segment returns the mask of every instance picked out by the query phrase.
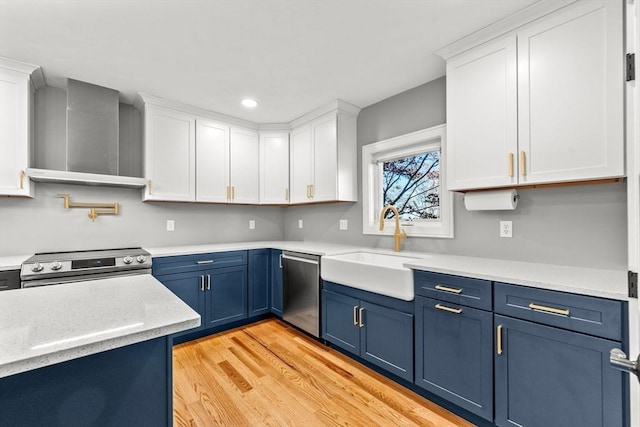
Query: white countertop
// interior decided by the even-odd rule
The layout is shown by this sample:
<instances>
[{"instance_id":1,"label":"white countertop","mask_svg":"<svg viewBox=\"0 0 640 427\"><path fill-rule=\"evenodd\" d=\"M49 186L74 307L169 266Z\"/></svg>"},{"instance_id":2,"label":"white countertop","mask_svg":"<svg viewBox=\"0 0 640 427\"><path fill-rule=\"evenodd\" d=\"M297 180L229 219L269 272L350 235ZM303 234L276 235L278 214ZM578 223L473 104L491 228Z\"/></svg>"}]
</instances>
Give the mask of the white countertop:
<instances>
[{"instance_id":1,"label":"white countertop","mask_svg":"<svg viewBox=\"0 0 640 427\"><path fill-rule=\"evenodd\" d=\"M408 268L489 280L546 289L620 300L628 301L627 272L623 270L608 270L515 261L431 253L403 251L399 255L416 256L422 259L403 264ZM265 241L263 242L241 242L237 243L170 247L146 249L155 257L238 250L269 248L296 251L324 256L359 251L398 254L389 250L332 244L319 242L291 241Z\"/></svg>"},{"instance_id":2,"label":"white countertop","mask_svg":"<svg viewBox=\"0 0 640 427\"><path fill-rule=\"evenodd\" d=\"M33 255L14 255L12 256L4 256L0 257L0 271L15 270L20 270L22 262L27 259Z\"/></svg>"},{"instance_id":3,"label":"white countertop","mask_svg":"<svg viewBox=\"0 0 640 427\"><path fill-rule=\"evenodd\" d=\"M423 258L403 265L408 268L488 280L532 287L628 301L627 276L627 271L597 269L494 259L423 253Z\"/></svg>"},{"instance_id":4,"label":"white countertop","mask_svg":"<svg viewBox=\"0 0 640 427\"><path fill-rule=\"evenodd\" d=\"M147 274L6 291L0 292L0 378L38 368L193 328L200 325L200 316L153 277Z\"/></svg>"}]
</instances>

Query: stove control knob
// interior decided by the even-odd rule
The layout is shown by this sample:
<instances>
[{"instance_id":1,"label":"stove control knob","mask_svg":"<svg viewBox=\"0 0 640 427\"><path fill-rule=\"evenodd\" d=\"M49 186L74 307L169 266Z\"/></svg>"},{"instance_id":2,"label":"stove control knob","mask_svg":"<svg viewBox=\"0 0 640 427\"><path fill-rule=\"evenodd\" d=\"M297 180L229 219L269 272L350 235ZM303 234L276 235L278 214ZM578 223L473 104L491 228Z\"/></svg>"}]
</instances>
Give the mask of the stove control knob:
<instances>
[{"instance_id":1,"label":"stove control knob","mask_svg":"<svg viewBox=\"0 0 640 427\"><path fill-rule=\"evenodd\" d=\"M61 269L62 267L62 266L61 262L57 261L56 261L52 263L50 267L52 271L53 270L56 271Z\"/></svg>"},{"instance_id":2,"label":"stove control knob","mask_svg":"<svg viewBox=\"0 0 640 427\"><path fill-rule=\"evenodd\" d=\"M136 259L138 263L144 263L146 261L146 257L143 255L138 255Z\"/></svg>"},{"instance_id":3,"label":"stove control knob","mask_svg":"<svg viewBox=\"0 0 640 427\"><path fill-rule=\"evenodd\" d=\"M31 267L32 272L39 272L43 270L44 268L44 266L40 263L38 262L34 264L32 268Z\"/></svg>"},{"instance_id":4,"label":"stove control knob","mask_svg":"<svg viewBox=\"0 0 640 427\"><path fill-rule=\"evenodd\" d=\"M133 262L133 258L131 256L127 256L123 258L123 262L126 264L131 264Z\"/></svg>"}]
</instances>

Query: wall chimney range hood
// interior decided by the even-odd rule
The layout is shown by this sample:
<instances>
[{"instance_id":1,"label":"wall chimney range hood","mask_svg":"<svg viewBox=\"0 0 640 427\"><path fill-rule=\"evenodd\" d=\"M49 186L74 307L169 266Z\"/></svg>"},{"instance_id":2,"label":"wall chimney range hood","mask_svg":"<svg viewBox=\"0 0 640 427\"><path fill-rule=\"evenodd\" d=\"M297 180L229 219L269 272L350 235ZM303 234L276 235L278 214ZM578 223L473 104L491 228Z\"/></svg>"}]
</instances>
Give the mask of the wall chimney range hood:
<instances>
[{"instance_id":1,"label":"wall chimney range hood","mask_svg":"<svg viewBox=\"0 0 640 427\"><path fill-rule=\"evenodd\" d=\"M66 139L64 147L58 147L66 153L64 170L29 168L26 172L30 179L36 182L48 182L138 188L143 188L146 184L145 178L123 176L119 175L120 168L119 141L119 96L118 91L75 80L67 79L66 131Z\"/></svg>"}]
</instances>

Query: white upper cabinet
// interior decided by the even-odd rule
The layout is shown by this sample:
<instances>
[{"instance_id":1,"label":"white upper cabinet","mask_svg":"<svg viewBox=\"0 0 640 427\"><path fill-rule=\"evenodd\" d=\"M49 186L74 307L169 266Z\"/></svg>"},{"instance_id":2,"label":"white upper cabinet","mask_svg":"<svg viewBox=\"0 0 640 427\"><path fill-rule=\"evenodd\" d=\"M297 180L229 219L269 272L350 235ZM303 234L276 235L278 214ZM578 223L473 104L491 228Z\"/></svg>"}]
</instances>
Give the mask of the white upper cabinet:
<instances>
[{"instance_id":1,"label":"white upper cabinet","mask_svg":"<svg viewBox=\"0 0 640 427\"><path fill-rule=\"evenodd\" d=\"M246 129L231 127L230 150L230 202L241 204L259 204L259 136L257 131Z\"/></svg>"},{"instance_id":2,"label":"white upper cabinet","mask_svg":"<svg viewBox=\"0 0 640 427\"><path fill-rule=\"evenodd\" d=\"M291 204L337 201L357 201L356 159L357 153L356 121L359 110L347 104L349 111L338 109L306 122L299 119L297 124L291 132L290 157L290 168L291 172L290 181L291 195L290 200Z\"/></svg>"},{"instance_id":3,"label":"white upper cabinet","mask_svg":"<svg viewBox=\"0 0 640 427\"><path fill-rule=\"evenodd\" d=\"M229 169L230 155L229 145L230 135L230 127L224 124L202 119L197 119L196 146L196 201L208 202L227 203L230 197Z\"/></svg>"},{"instance_id":4,"label":"white upper cabinet","mask_svg":"<svg viewBox=\"0 0 640 427\"><path fill-rule=\"evenodd\" d=\"M260 131L259 139L259 152L260 190L260 204L289 204L289 135L288 131Z\"/></svg>"},{"instance_id":5,"label":"white upper cabinet","mask_svg":"<svg viewBox=\"0 0 640 427\"><path fill-rule=\"evenodd\" d=\"M622 1L589 1L536 23L518 33L518 68L519 100L518 107L520 162L520 182L525 184L616 177L624 175L623 94L624 89L622 27L623 20Z\"/></svg>"},{"instance_id":6,"label":"white upper cabinet","mask_svg":"<svg viewBox=\"0 0 640 427\"><path fill-rule=\"evenodd\" d=\"M33 186L25 173L31 162L33 139L33 121L34 95L35 89L31 79L32 73L36 79L42 79L40 68L4 58L0 58L0 195L7 196L15 196L32 197Z\"/></svg>"},{"instance_id":7,"label":"white upper cabinet","mask_svg":"<svg viewBox=\"0 0 640 427\"><path fill-rule=\"evenodd\" d=\"M514 167L514 157L517 150L517 84L516 61L516 37L512 36L500 39L458 56L447 63L447 134L446 152L448 188L456 190L470 188L507 186L517 183Z\"/></svg>"},{"instance_id":8,"label":"white upper cabinet","mask_svg":"<svg viewBox=\"0 0 640 427\"><path fill-rule=\"evenodd\" d=\"M313 166L311 130L310 124L306 124L292 130L291 134L290 155L290 204L306 203L310 203L310 185L313 179Z\"/></svg>"},{"instance_id":9,"label":"white upper cabinet","mask_svg":"<svg viewBox=\"0 0 640 427\"><path fill-rule=\"evenodd\" d=\"M193 116L147 104L144 110L144 135L145 143L144 158L145 176L147 180L147 186L144 195L144 200L173 201L195 201L196 192L195 181L195 120Z\"/></svg>"},{"instance_id":10,"label":"white upper cabinet","mask_svg":"<svg viewBox=\"0 0 640 427\"><path fill-rule=\"evenodd\" d=\"M447 120L448 124L447 163L450 190L459 190L604 179L624 176L623 85L622 1L586 0L570 5L521 27L506 35L455 56L447 62Z\"/></svg>"}]
</instances>

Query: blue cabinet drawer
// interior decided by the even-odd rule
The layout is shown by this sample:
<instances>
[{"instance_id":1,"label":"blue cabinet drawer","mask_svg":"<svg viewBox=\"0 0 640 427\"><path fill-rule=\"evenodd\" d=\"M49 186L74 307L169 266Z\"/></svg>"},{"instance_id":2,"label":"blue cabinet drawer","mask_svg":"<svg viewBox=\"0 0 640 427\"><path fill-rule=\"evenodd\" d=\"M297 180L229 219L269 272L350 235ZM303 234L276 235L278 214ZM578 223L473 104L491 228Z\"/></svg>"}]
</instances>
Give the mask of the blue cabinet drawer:
<instances>
[{"instance_id":1,"label":"blue cabinet drawer","mask_svg":"<svg viewBox=\"0 0 640 427\"><path fill-rule=\"evenodd\" d=\"M502 283L495 283L494 294L494 301L495 313L532 321L536 323L545 324L600 337L622 341L622 331L623 304L619 301L527 287Z\"/></svg>"},{"instance_id":2,"label":"blue cabinet drawer","mask_svg":"<svg viewBox=\"0 0 640 427\"><path fill-rule=\"evenodd\" d=\"M152 270L154 276L166 274L170 274L188 272L198 270L223 267L228 267L240 265L246 265L248 257L247 251L233 251L229 252L224 252L162 257L153 259Z\"/></svg>"},{"instance_id":3,"label":"blue cabinet drawer","mask_svg":"<svg viewBox=\"0 0 640 427\"><path fill-rule=\"evenodd\" d=\"M476 279L431 272L414 271L414 285L415 295L438 299L443 301L491 311L492 307L492 289L491 282L487 280Z\"/></svg>"}]
</instances>

